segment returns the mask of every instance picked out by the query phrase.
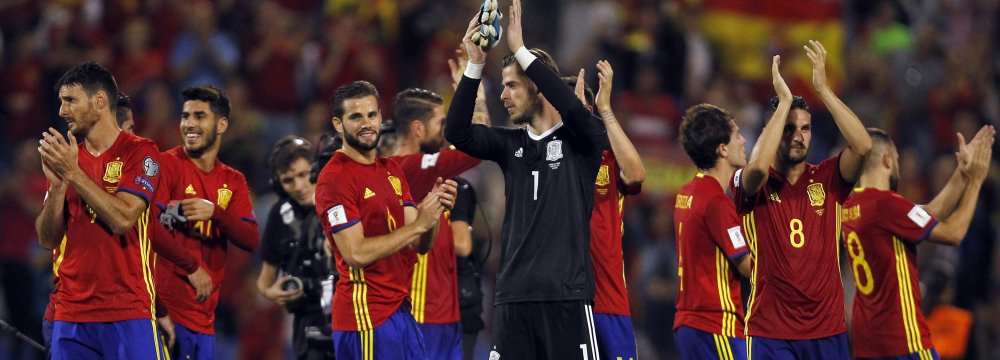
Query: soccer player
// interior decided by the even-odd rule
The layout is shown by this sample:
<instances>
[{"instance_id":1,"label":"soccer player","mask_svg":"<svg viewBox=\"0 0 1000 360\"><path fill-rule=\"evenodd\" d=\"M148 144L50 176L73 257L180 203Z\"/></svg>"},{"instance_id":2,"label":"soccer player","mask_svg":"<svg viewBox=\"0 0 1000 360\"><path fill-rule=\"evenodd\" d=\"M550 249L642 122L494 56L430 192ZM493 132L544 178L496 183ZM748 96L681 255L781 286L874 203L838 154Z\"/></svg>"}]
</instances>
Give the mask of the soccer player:
<instances>
[{"instance_id":1,"label":"soccer player","mask_svg":"<svg viewBox=\"0 0 1000 360\"><path fill-rule=\"evenodd\" d=\"M674 323L675 341L682 359L746 359L746 347L740 282L735 271L749 277L751 261L734 204L724 191L736 170L746 165L745 142L731 114L724 109L708 104L698 104L688 109L681 123L680 137L683 148L699 170L695 177L677 192L674 209L674 223L677 242L679 288L676 304L677 312ZM784 86L776 67L772 67L776 85Z\"/></svg>"},{"instance_id":2,"label":"soccer player","mask_svg":"<svg viewBox=\"0 0 1000 360\"><path fill-rule=\"evenodd\" d=\"M418 326L410 312L409 295L418 254L426 254L433 247L439 216L454 204L456 186L454 181L437 179L430 193L415 208L405 176L396 162L376 155L382 120L378 93L373 85L365 81L356 81L337 88L332 101L334 127L344 140L342 149L336 152L320 173L316 186L316 210L326 233L332 243L337 270L340 276L334 293L332 323L336 359L422 359L427 357Z\"/></svg>"},{"instance_id":3,"label":"soccer player","mask_svg":"<svg viewBox=\"0 0 1000 360\"><path fill-rule=\"evenodd\" d=\"M228 128L230 108L229 99L223 91L213 86L206 85L187 88L182 91L183 105L179 127L183 144L160 154L163 178L157 205L165 208L167 213L178 214L182 219L173 225L173 235L181 239L180 245L204 267L211 279L210 287L196 287L187 280L189 271L169 262L157 263L155 279L163 304L171 314L171 318L176 325L176 342L175 357L183 359L213 359L215 354L214 323L219 294L218 288L225 276L227 248L231 245L245 251L253 251L258 243L259 233L245 178L242 173L222 163L218 158L222 137Z\"/></svg>"},{"instance_id":4,"label":"soccer player","mask_svg":"<svg viewBox=\"0 0 1000 360\"><path fill-rule=\"evenodd\" d=\"M645 177L645 171L638 153L624 132L612 110L610 102L613 71L609 62L602 60L597 63L600 84L596 98L592 90L582 81L583 69L578 77L564 77L567 84L574 88L577 95L586 106L596 105L608 135L610 149L604 151L595 184L595 203L590 224L591 238L590 247L595 277L594 319L600 359L638 359L633 325L624 274L624 262L622 250L623 216L625 195L638 195Z\"/></svg>"},{"instance_id":5,"label":"soccer player","mask_svg":"<svg viewBox=\"0 0 1000 360\"><path fill-rule=\"evenodd\" d=\"M844 297L839 268L838 249L840 207L850 193L850 187L858 178L865 157L872 148L871 139L858 118L836 96L827 83L825 67L826 51L820 43L811 40L804 48L813 65L812 84L846 140L848 145L840 154L815 165L805 162L811 138L812 121L805 101L800 97L793 97L787 86L777 83L781 77L772 77L778 95L770 101L770 117L745 168L737 171L732 182L732 193L754 261L751 281L753 285L746 317L748 358L759 359L844 359L850 357L844 313ZM781 58L775 56L771 71L775 71Z\"/></svg>"},{"instance_id":6,"label":"soccer player","mask_svg":"<svg viewBox=\"0 0 1000 360\"><path fill-rule=\"evenodd\" d=\"M471 41L479 22L472 20L462 41L470 58L465 74L460 81L446 120L445 137L459 149L475 157L496 162L504 172L506 192L505 216L502 231L501 256L496 285L492 357L525 359L544 358L599 358L593 323L594 274L589 252L591 212L594 206L594 187L603 151L608 148L608 138L599 121L559 78L554 62L545 52L524 47L521 26L521 5L519 0L513 0L506 36L509 48L514 54L504 59L502 72L503 92L501 96L513 123L526 128L491 128L471 124L476 92L485 62L485 52Z\"/></svg>"},{"instance_id":7,"label":"soccer player","mask_svg":"<svg viewBox=\"0 0 1000 360\"><path fill-rule=\"evenodd\" d=\"M442 96L426 90L411 88L397 94L392 110L397 136L397 147L393 160L397 161L410 186L414 200L419 201L431 191L437 178L451 179L480 163L480 160L453 149L442 149L444 142L443 132L445 117ZM456 243L450 223L450 212L446 211L441 217L434 246L428 254L418 254L413 271L414 276L411 287L412 313L421 330L428 358L462 360L462 335L460 323L456 262Z\"/></svg>"},{"instance_id":8,"label":"soccer player","mask_svg":"<svg viewBox=\"0 0 1000 360\"><path fill-rule=\"evenodd\" d=\"M41 246L46 249L61 249L53 270L59 279L56 293L51 355L53 359L112 358L148 359L162 357L155 321L149 230L149 204L159 183L158 153L152 141L120 131L114 113L117 101L117 86L111 73L99 64L89 62L76 66L65 73L56 84L61 105L58 114L67 121L70 132L64 137L53 129L43 135L39 148L43 170L50 185L42 211L35 223Z\"/></svg>"},{"instance_id":9,"label":"soccer player","mask_svg":"<svg viewBox=\"0 0 1000 360\"><path fill-rule=\"evenodd\" d=\"M116 120L119 128L123 131L134 134L134 124L132 107L130 97L123 93L119 93L115 113Z\"/></svg>"},{"instance_id":10,"label":"soccer player","mask_svg":"<svg viewBox=\"0 0 1000 360\"><path fill-rule=\"evenodd\" d=\"M937 197L925 206L918 206L895 193L899 175L899 156L890 136L880 129L868 129L875 145L864 165L857 187L844 205L842 214L845 245L857 287L853 306L852 329L854 340L854 357L858 359L940 359L930 338L930 332L921 310L921 297L915 247L922 240L957 246L965 235L972 218L980 189L988 172L995 132L991 126L986 126L967 147L960 134L959 164L949 182Z\"/></svg>"}]
</instances>

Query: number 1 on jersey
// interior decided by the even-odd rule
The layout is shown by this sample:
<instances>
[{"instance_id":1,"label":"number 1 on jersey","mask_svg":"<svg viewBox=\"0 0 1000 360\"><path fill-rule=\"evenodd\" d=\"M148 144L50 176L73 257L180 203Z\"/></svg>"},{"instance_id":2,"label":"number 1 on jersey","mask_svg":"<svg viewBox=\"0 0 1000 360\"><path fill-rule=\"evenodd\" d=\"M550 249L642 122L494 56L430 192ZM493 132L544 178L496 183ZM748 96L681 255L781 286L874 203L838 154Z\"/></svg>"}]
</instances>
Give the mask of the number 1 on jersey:
<instances>
[{"instance_id":1,"label":"number 1 on jersey","mask_svg":"<svg viewBox=\"0 0 1000 360\"><path fill-rule=\"evenodd\" d=\"M539 178L540 174L539 171L531 171L534 180L533 193L533 200L537 200L539 182Z\"/></svg>"}]
</instances>

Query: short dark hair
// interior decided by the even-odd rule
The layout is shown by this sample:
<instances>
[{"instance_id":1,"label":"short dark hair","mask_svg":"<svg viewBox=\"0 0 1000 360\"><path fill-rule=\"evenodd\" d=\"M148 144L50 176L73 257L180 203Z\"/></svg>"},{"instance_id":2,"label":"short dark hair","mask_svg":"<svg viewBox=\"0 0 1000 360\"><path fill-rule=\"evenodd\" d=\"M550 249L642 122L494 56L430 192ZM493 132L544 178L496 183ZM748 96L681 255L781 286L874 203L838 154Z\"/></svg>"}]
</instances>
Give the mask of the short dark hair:
<instances>
[{"instance_id":1,"label":"short dark hair","mask_svg":"<svg viewBox=\"0 0 1000 360\"><path fill-rule=\"evenodd\" d=\"M793 96L792 104L789 111L797 109L801 109L807 111L811 110L805 99L801 96ZM765 113L764 120L767 121L776 111L779 103L779 99L776 95L771 97L769 101L769 105Z\"/></svg>"},{"instance_id":2,"label":"short dark hair","mask_svg":"<svg viewBox=\"0 0 1000 360\"><path fill-rule=\"evenodd\" d=\"M558 66L553 58L546 52L537 48L533 48L528 51L537 57L540 62L554 71L558 76L559 72L560 74ZM503 68L513 65L519 65L516 60L513 54L509 54L503 58L502 63ZM517 67L523 72L526 69L520 69L520 66Z\"/></svg>"},{"instance_id":3,"label":"short dark hair","mask_svg":"<svg viewBox=\"0 0 1000 360\"><path fill-rule=\"evenodd\" d=\"M288 170L293 162L301 158L311 162L313 155L313 147L308 140L298 136L292 135L287 135L279 140L274 146L271 154L268 160L268 163L274 175L276 176Z\"/></svg>"},{"instance_id":4,"label":"short dark hair","mask_svg":"<svg viewBox=\"0 0 1000 360\"><path fill-rule=\"evenodd\" d=\"M128 95L122 93L118 93L118 97L116 103L115 112L117 123L120 128L128 119L128 112L132 110L131 104L131 100Z\"/></svg>"},{"instance_id":5,"label":"short dark hair","mask_svg":"<svg viewBox=\"0 0 1000 360\"><path fill-rule=\"evenodd\" d=\"M369 96L374 96L377 102L381 100L377 89L372 83L363 80L359 80L341 86L336 89L332 98L332 108L334 117L342 118L344 114L344 102L349 99L357 99Z\"/></svg>"},{"instance_id":6,"label":"short dark hair","mask_svg":"<svg viewBox=\"0 0 1000 360\"><path fill-rule=\"evenodd\" d=\"M593 90L585 81L584 86L584 97L586 101L586 105L593 107L596 106L595 101L595 94ZM568 76L562 77L562 80L571 88L575 90L576 84L577 86L578 77L574 75L575 76Z\"/></svg>"},{"instance_id":7,"label":"short dark hair","mask_svg":"<svg viewBox=\"0 0 1000 360\"><path fill-rule=\"evenodd\" d=\"M685 151L699 169L709 169L713 167L720 156L715 149L721 144L729 144L734 130L733 115L726 110L710 104L701 104L690 107L686 112L680 126L680 140Z\"/></svg>"},{"instance_id":8,"label":"short dark hair","mask_svg":"<svg viewBox=\"0 0 1000 360\"><path fill-rule=\"evenodd\" d=\"M111 72L103 66L95 62L85 62L72 68L62 75L56 83L54 88L57 93L61 87L66 86L78 85L82 87L86 94L91 97L95 95L98 91L104 91L108 97L110 111L115 112L117 99L118 89L115 79Z\"/></svg>"},{"instance_id":9,"label":"short dark hair","mask_svg":"<svg viewBox=\"0 0 1000 360\"><path fill-rule=\"evenodd\" d=\"M873 127L870 127L866 129L873 142L873 149L870 153L869 158L871 158L871 155L876 153L881 154L883 153L885 149L890 149L895 147L894 142L889 134L885 131L881 129Z\"/></svg>"},{"instance_id":10,"label":"short dark hair","mask_svg":"<svg viewBox=\"0 0 1000 360\"><path fill-rule=\"evenodd\" d=\"M418 120L425 123L432 115L435 107L443 105L444 99L438 94L428 90L417 88L409 88L397 94L392 109L392 120L396 127L396 132L404 136L409 134L410 130L409 124L414 120Z\"/></svg>"},{"instance_id":11,"label":"short dark hair","mask_svg":"<svg viewBox=\"0 0 1000 360\"><path fill-rule=\"evenodd\" d=\"M229 99L223 90L211 85L202 85L185 88L182 92L182 97L184 102L191 101L203 101L207 103L214 114L218 117L228 117L231 109Z\"/></svg>"}]
</instances>

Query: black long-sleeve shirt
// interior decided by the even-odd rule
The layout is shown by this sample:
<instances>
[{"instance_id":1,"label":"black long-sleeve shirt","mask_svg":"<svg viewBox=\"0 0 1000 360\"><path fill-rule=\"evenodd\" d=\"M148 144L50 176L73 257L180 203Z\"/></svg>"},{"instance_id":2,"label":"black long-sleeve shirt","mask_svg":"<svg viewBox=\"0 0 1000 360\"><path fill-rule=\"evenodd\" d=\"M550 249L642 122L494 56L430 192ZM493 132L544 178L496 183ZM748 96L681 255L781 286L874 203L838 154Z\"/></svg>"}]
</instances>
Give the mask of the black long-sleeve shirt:
<instances>
[{"instance_id":1,"label":"black long-sleeve shirt","mask_svg":"<svg viewBox=\"0 0 1000 360\"><path fill-rule=\"evenodd\" d=\"M592 300L595 290L593 270L589 252L589 226L594 200L594 186L603 150L609 147L606 133L598 118L587 110L555 72L536 60L527 67L525 73L560 114L562 123L539 135L530 134L526 129L494 128L471 124L477 88L481 80L462 77L448 112L445 136L458 149L475 157L496 162L505 174L506 206L502 232L501 253L495 300L495 304L541 301Z\"/></svg>"}]
</instances>

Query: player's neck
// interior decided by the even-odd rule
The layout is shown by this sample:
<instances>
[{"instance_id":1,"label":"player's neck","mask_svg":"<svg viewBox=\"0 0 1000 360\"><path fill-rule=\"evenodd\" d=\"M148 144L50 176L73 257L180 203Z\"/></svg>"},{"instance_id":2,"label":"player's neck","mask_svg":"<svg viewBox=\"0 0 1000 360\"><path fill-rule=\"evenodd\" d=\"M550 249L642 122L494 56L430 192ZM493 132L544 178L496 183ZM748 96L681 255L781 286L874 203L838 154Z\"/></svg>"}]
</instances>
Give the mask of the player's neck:
<instances>
[{"instance_id":1,"label":"player's neck","mask_svg":"<svg viewBox=\"0 0 1000 360\"><path fill-rule=\"evenodd\" d=\"M890 190L890 183L888 174L871 171L864 171L864 169L858 181L858 187L867 188L871 188L881 190Z\"/></svg>"},{"instance_id":2,"label":"player's neck","mask_svg":"<svg viewBox=\"0 0 1000 360\"><path fill-rule=\"evenodd\" d=\"M102 118L90 129L86 137L85 142L86 148L92 155L97 156L107 151L115 142L122 131L118 128L114 118Z\"/></svg>"},{"instance_id":3,"label":"player's neck","mask_svg":"<svg viewBox=\"0 0 1000 360\"><path fill-rule=\"evenodd\" d=\"M779 159L775 162L774 167L776 171L784 176L786 181L791 184L795 184L803 173L804 173L806 162L802 161L796 164L792 165L787 164Z\"/></svg>"},{"instance_id":4,"label":"player's neck","mask_svg":"<svg viewBox=\"0 0 1000 360\"><path fill-rule=\"evenodd\" d=\"M214 168L217 159L220 146L221 138L218 138L214 144L200 154L194 154L189 152L185 148L185 153L188 157L198 168L204 172L211 172Z\"/></svg>"},{"instance_id":5,"label":"player's neck","mask_svg":"<svg viewBox=\"0 0 1000 360\"><path fill-rule=\"evenodd\" d=\"M727 163L720 162L716 164L716 166L702 171L703 174L710 176L716 180L724 191L727 189L729 181L732 177L736 169Z\"/></svg>"},{"instance_id":6,"label":"player's neck","mask_svg":"<svg viewBox=\"0 0 1000 360\"><path fill-rule=\"evenodd\" d=\"M543 108L542 112L534 117L528 125L528 131L534 135L541 135L545 133L562 122L562 118L552 105L547 101L542 100Z\"/></svg>"},{"instance_id":7,"label":"player's neck","mask_svg":"<svg viewBox=\"0 0 1000 360\"><path fill-rule=\"evenodd\" d=\"M351 159L359 163L367 165L374 163L377 155L375 149L365 151L361 151L353 147L346 142L342 146L341 151Z\"/></svg>"},{"instance_id":8,"label":"player's neck","mask_svg":"<svg viewBox=\"0 0 1000 360\"><path fill-rule=\"evenodd\" d=\"M396 147L395 151L392 152L393 156L404 156L419 153L420 149L419 143L417 140L410 137L406 137L399 142Z\"/></svg>"}]
</instances>

